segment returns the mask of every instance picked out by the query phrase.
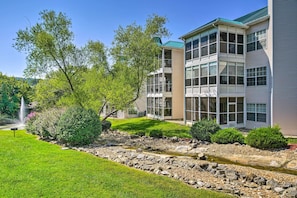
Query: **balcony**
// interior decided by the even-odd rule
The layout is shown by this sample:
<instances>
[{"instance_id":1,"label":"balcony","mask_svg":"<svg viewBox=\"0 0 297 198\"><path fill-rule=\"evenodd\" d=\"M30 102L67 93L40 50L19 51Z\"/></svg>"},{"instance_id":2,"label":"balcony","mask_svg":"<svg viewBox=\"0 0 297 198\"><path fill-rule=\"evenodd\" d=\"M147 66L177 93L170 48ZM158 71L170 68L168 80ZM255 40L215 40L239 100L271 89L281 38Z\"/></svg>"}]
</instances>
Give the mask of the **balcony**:
<instances>
[{"instance_id":1,"label":"balcony","mask_svg":"<svg viewBox=\"0 0 297 198\"><path fill-rule=\"evenodd\" d=\"M171 68L172 66L172 59L164 59L164 67L168 67Z\"/></svg>"}]
</instances>

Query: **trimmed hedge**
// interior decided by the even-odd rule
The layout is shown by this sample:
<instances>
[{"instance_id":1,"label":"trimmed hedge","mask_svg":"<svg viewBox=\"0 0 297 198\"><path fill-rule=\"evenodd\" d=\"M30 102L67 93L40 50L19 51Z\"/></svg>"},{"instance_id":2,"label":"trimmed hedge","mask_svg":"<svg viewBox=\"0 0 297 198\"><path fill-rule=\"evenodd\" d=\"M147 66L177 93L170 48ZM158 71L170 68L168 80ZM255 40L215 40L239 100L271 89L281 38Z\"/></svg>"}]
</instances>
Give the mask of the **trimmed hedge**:
<instances>
[{"instance_id":1,"label":"trimmed hedge","mask_svg":"<svg viewBox=\"0 0 297 198\"><path fill-rule=\"evenodd\" d=\"M277 126L273 126L275 127L266 127L258 128L251 130L248 134L246 138L246 143L252 147L258 148L261 149L278 149L287 147L287 140L283 135L281 132L279 127Z\"/></svg>"},{"instance_id":2,"label":"trimmed hedge","mask_svg":"<svg viewBox=\"0 0 297 198\"><path fill-rule=\"evenodd\" d=\"M239 144L244 144L244 137L242 133L236 129L234 128L225 128L220 130L216 133L211 136L211 142L221 144L232 144L236 142L241 143Z\"/></svg>"},{"instance_id":3,"label":"trimmed hedge","mask_svg":"<svg viewBox=\"0 0 297 198\"><path fill-rule=\"evenodd\" d=\"M211 135L216 133L217 131L221 129L219 125L217 124L215 120L210 120L204 119L194 123L195 124L191 127L190 131L190 135L191 134L193 138L198 139L196 140L206 141L210 142L211 140Z\"/></svg>"}]
</instances>

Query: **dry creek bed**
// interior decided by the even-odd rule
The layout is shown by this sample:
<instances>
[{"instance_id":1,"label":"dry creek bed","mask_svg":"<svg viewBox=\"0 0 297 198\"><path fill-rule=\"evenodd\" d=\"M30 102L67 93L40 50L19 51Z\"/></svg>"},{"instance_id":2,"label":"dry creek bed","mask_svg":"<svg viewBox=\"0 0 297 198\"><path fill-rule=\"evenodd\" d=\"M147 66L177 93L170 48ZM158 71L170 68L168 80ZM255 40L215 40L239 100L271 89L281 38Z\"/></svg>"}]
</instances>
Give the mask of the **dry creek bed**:
<instances>
[{"instance_id":1,"label":"dry creek bed","mask_svg":"<svg viewBox=\"0 0 297 198\"><path fill-rule=\"evenodd\" d=\"M148 137L141 137L117 131L109 131L101 134L100 138L93 144L85 147L72 147L71 149L90 153L99 157L114 161L134 168L180 180L195 188L202 189L208 189L231 194L236 197L297 197L297 150L289 150L269 151L256 149L246 145L234 144L221 145L204 143L189 139L183 139L174 137L157 139ZM224 163L211 161L209 156L214 156L234 163ZM288 174L270 170L276 168L294 172L295 174ZM242 165L252 165L256 167L263 167L260 169ZM61 149L70 149L65 146Z\"/></svg>"}]
</instances>

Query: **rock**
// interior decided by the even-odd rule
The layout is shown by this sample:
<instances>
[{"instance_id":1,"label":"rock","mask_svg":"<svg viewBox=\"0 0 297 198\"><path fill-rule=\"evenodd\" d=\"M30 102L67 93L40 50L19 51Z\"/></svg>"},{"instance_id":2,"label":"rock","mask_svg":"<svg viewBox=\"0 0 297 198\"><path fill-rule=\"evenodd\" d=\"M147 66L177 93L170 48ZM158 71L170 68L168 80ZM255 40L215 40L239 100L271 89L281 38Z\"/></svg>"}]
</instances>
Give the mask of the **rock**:
<instances>
[{"instance_id":1,"label":"rock","mask_svg":"<svg viewBox=\"0 0 297 198\"><path fill-rule=\"evenodd\" d=\"M297 170L297 160L293 160L289 162L286 166L286 168L293 170Z\"/></svg>"},{"instance_id":2,"label":"rock","mask_svg":"<svg viewBox=\"0 0 297 198\"><path fill-rule=\"evenodd\" d=\"M165 171L161 171L160 174L163 175L170 175L170 173L168 171L164 170Z\"/></svg>"},{"instance_id":3,"label":"rock","mask_svg":"<svg viewBox=\"0 0 297 198\"><path fill-rule=\"evenodd\" d=\"M200 166L203 170L207 170L209 166L209 164L207 163L203 163L205 164L200 164Z\"/></svg>"},{"instance_id":4,"label":"rock","mask_svg":"<svg viewBox=\"0 0 297 198\"><path fill-rule=\"evenodd\" d=\"M229 179L231 181L238 180L239 177L237 176L239 175L236 171L230 170L228 171L227 171L225 175L227 179Z\"/></svg>"},{"instance_id":5,"label":"rock","mask_svg":"<svg viewBox=\"0 0 297 198\"><path fill-rule=\"evenodd\" d=\"M275 187L274 190L275 192L280 194L284 192L284 188L280 187Z\"/></svg>"},{"instance_id":6,"label":"rock","mask_svg":"<svg viewBox=\"0 0 297 198\"><path fill-rule=\"evenodd\" d=\"M179 141L179 138L175 136L170 138L171 142L175 143Z\"/></svg>"},{"instance_id":7,"label":"rock","mask_svg":"<svg viewBox=\"0 0 297 198\"><path fill-rule=\"evenodd\" d=\"M199 153L197 157L198 160L206 160L207 158L205 154L203 153Z\"/></svg>"},{"instance_id":8,"label":"rock","mask_svg":"<svg viewBox=\"0 0 297 198\"><path fill-rule=\"evenodd\" d=\"M136 151L138 153L142 153L144 151L140 148L137 148Z\"/></svg>"},{"instance_id":9,"label":"rock","mask_svg":"<svg viewBox=\"0 0 297 198\"><path fill-rule=\"evenodd\" d=\"M271 186L272 190L273 189L278 186L278 182L272 179L273 180L267 180L266 185Z\"/></svg>"},{"instance_id":10,"label":"rock","mask_svg":"<svg viewBox=\"0 0 297 198\"><path fill-rule=\"evenodd\" d=\"M181 153L189 151L191 148L190 146L177 146L175 149L176 152L181 152Z\"/></svg>"},{"instance_id":11,"label":"rock","mask_svg":"<svg viewBox=\"0 0 297 198\"><path fill-rule=\"evenodd\" d=\"M254 178L254 182L259 185L262 186L262 185L266 185L266 179L262 177L257 176L257 177Z\"/></svg>"},{"instance_id":12,"label":"rock","mask_svg":"<svg viewBox=\"0 0 297 198\"><path fill-rule=\"evenodd\" d=\"M145 157L145 155L143 154L139 154L139 156L138 154L136 158L139 159L144 159Z\"/></svg>"},{"instance_id":13,"label":"rock","mask_svg":"<svg viewBox=\"0 0 297 198\"><path fill-rule=\"evenodd\" d=\"M193 180L189 180L188 183L190 185L195 185L196 183L197 182Z\"/></svg>"},{"instance_id":14,"label":"rock","mask_svg":"<svg viewBox=\"0 0 297 198\"><path fill-rule=\"evenodd\" d=\"M192 149L194 149L198 147L198 143L192 143L191 146Z\"/></svg>"},{"instance_id":15,"label":"rock","mask_svg":"<svg viewBox=\"0 0 297 198\"><path fill-rule=\"evenodd\" d=\"M269 166L274 167L280 167L283 165L281 163L274 160L272 160L269 165Z\"/></svg>"},{"instance_id":16,"label":"rock","mask_svg":"<svg viewBox=\"0 0 297 198\"><path fill-rule=\"evenodd\" d=\"M284 191L281 197L286 198L296 198L297 196L297 191L296 187L294 188L290 188Z\"/></svg>"},{"instance_id":17,"label":"rock","mask_svg":"<svg viewBox=\"0 0 297 198\"><path fill-rule=\"evenodd\" d=\"M196 183L199 188L203 187L205 184L205 183L201 181L197 181Z\"/></svg>"},{"instance_id":18,"label":"rock","mask_svg":"<svg viewBox=\"0 0 297 198\"><path fill-rule=\"evenodd\" d=\"M249 182L253 182L254 180L254 178L258 177L254 174L252 173L246 176L246 180Z\"/></svg>"}]
</instances>

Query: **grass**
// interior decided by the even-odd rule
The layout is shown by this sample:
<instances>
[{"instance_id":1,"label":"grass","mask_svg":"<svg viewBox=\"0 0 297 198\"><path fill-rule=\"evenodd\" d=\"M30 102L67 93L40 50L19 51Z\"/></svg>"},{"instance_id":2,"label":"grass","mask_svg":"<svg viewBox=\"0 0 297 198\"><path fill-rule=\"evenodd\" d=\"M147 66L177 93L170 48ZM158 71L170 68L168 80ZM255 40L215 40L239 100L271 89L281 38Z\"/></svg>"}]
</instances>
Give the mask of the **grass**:
<instances>
[{"instance_id":1,"label":"grass","mask_svg":"<svg viewBox=\"0 0 297 198\"><path fill-rule=\"evenodd\" d=\"M116 129L118 130L127 132L132 134L135 133L143 131L147 133L148 133L153 130L160 130L162 131L164 136L169 137L173 137L173 136L190 138L191 137L189 133L190 127L188 126L182 125L175 123L168 122L157 120L150 119L143 117L139 118L119 119L109 119L110 122L111 120L112 125L112 129Z\"/></svg>"},{"instance_id":2,"label":"grass","mask_svg":"<svg viewBox=\"0 0 297 198\"><path fill-rule=\"evenodd\" d=\"M297 144L297 138L287 138L288 142L288 144Z\"/></svg>"},{"instance_id":3,"label":"grass","mask_svg":"<svg viewBox=\"0 0 297 198\"><path fill-rule=\"evenodd\" d=\"M89 154L72 150L62 150L60 146L37 140L35 136L25 133L25 131L16 131L16 138L11 131L0 131L0 197L6 198L19 197L25 198L30 197L66 197L91 197L118 197L122 198L129 197L140 197L144 198L149 197L186 197L231 197L231 196L210 191L202 190L198 190L188 186L179 181L133 169Z\"/></svg>"}]
</instances>

